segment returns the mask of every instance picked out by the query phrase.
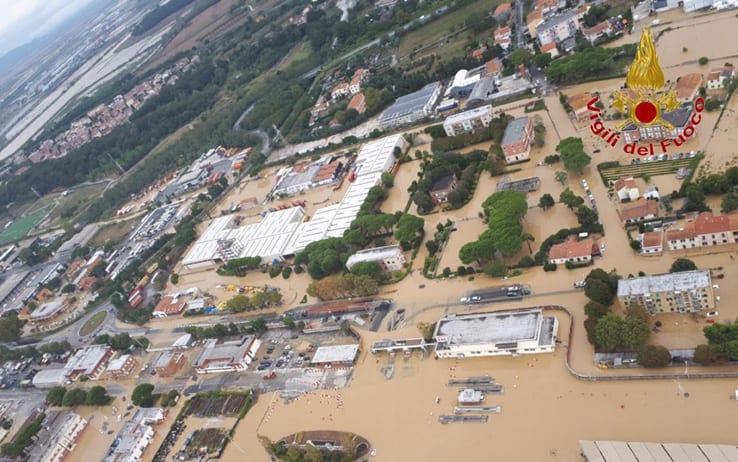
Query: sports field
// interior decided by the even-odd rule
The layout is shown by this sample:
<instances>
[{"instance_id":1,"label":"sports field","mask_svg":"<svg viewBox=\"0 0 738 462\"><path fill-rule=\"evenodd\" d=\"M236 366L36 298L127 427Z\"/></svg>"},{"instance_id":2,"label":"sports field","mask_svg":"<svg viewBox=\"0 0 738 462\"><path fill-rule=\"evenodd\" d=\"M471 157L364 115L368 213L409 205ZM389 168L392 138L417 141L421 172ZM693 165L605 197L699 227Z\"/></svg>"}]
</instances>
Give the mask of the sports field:
<instances>
[{"instance_id":1,"label":"sports field","mask_svg":"<svg viewBox=\"0 0 738 462\"><path fill-rule=\"evenodd\" d=\"M49 212L45 209L41 209L32 213L24 215L23 217L18 218L6 229L0 232L0 245L2 245L19 240L25 237Z\"/></svg>"}]
</instances>

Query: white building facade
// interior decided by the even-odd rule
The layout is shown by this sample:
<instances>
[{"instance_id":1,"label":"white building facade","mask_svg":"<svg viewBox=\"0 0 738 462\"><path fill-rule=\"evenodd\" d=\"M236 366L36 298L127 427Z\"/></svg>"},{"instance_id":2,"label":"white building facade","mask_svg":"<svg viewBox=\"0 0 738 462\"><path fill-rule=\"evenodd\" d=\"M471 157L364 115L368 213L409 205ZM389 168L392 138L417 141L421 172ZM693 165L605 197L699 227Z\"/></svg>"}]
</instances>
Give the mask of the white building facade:
<instances>
[{"instance_id":1,"label":"white building facade","mask_svg":"<svg viewBox=\"0 0 738 462\"><path fill-rule=\"evenodd\" d=\"M488 127L494 117L494 112L491 105L487 105L481 107L462 112L448 117L443 124L444 130L448 136L454 136L466 133L473 133L479 129L484 127Z\"/></svg>"},{"instance_id":2,"label":"white building facade","mask_svg":"<svg viewBox=\"0 0 738 462\"><path fill-rule=\"evenodd\" d=\"M397 271L402 269L406 261L403 252L399 245L387 246L362 250L357 252L349 257L346 263L346 267L350 271L355 264L362 262L378 262L384 271Z\"/></svg>"}]
</instances>

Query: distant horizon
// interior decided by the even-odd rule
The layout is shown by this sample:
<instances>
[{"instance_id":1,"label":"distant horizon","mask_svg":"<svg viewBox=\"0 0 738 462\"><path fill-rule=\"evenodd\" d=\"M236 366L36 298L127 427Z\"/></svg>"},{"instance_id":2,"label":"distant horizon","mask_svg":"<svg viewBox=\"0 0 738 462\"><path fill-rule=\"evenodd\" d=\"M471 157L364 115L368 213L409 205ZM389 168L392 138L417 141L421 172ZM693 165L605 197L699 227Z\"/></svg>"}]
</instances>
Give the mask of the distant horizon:
<instances>
[{"instance_id":1,"label":"distant horizon","mask_svg":"<svg viewBox=\"0 0 738 462\"><path fill-rule=\"evenodd\" d=\"M0 19L0 58L23 46L28 44L37 39L44 37L56 27L75 16L92 3L100 0L24 0L5 7L4 13Z\"/></svg>"}]
</instances>

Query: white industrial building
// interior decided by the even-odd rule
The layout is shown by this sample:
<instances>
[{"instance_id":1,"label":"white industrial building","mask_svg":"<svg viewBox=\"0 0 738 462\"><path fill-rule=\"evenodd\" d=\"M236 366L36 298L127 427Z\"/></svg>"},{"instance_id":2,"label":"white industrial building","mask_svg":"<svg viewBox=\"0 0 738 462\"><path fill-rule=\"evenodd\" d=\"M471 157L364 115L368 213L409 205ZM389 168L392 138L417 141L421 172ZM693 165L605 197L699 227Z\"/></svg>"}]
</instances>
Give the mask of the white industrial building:
<instances>
[{"instance_id":1,"label":"white industrial building","mask_svg":"<svg viewBox=\"0 0 738 462\"><path fill-rule=\"evenodd\" d=\"M488 356L545 353L554 351L558 323L555 316L544 316L541 308L512 311L462 315L448 315L437 322L434 337L436 341L436 357L441 358L458 358Z\"/></svg>"},{"instance_id":2,"label":"white industrial building","mask_svg":"<svg viewBox=\"0 0 738 462\"><path fill-rule=\"evenodd\" d=\"M57 368L53 369L47 369L41 370L32 378L32 385L37 388L51 388L63 385L67 379L66 376L66 372L64 368Z\"/></svg>"},{"instance_id":3,"label":"white industrial building","mask_svg":"<svg viewBox=\"0 0 738 462\"><path fill-rule=\"evenodd\" d=\"M490 104L449 116L443 123L444 130L448 136L454 136L466 133L472 133L483 127L488 127L494 116L494 111Z\"/></svg>"},{"instance_id":4,"label":"white industrial building","mask_svg":"<svg viewBox=\"0 0 738 462\"><path fill-rule=\"evenodd\" d=\"M472 90L474 86L481 78L481 71L485 69L482 67L475 71L469 71L465 69L458 70L453 79L449 84L446 94L449 94L455 97L462 97L467 96Z\"/></svg>"},{"instance_id":5,"label":"white industrial building","mask_svg":"<svg viewBox=\"0 0 738 462\"><path fill-rule=\"evenodd\" d=\"M709 444L638 442L609 441L603 440L595 441L579 440L582 458L587 462L620 462L624 461L635 462L733 462L738 461L738 447L734 444Z\"/></svg>"},{"instance_id":6,"label":"white industrial building","mask_svg":"<svg viewBox=\"0 0 738 462\"><path fill-rule=\"evenodd\" d=\"M359 344L351 344L347 345L342 345L326 346L317 348L311 362L314 365L353 365L358 355L359 349Z\"/></svg>"},{"instance_id":7,"label":"white industrial building","mask_svg":"<svg viewBox=\"0 0 738 462\"><path fill-rule=\"evenodd\" d=\"M342 237L353 221L372 187L381 184L381 174L392 169L396 161L394 153L396 147L404 152L408 144L404 137L398 134L386 137L366 143L360 149L354 164L356 179L350 185L340 203L317 209L310 221L304 221L305 212L302 207L295 207L266 214L260 223L238 226L235 215L220 217L212 221L200 238L194 243L183 260L184 267L191 269L210 266L234 258L260 256L264 263L270 263L302 251L309 244L327 237Z\"/></svg>"},{"instance_id":8,"label":"white industrial building","mask_svg":"<svg viewBox=\"0 0 738 462\"><path fill-rule=\"evenodd\" d=\"M403 254L402 250L399 245L386 246L361 250L352 255L347 259L346 266L349 272L356 263L367 262L378 262L384 271L397 271L402 269L406 261Z\"/></svg>"},{"instance_id":9,"label":"white industrial building","mask_svg":"<svg viewBox=\"0 0 738 462\"><path fill-rule=\"evenodd\" d=\"M687 13L697 11L697 10L709 8L713 6L713 0L684 0L682 4L684 12Z\"/></svg>"},{"instance_id":10,"label":"white industrial building","mask_svg":"<svg viewBox=\"0 0 738 462\"><path fill-rule=\"evenodd\" d=\"M80 349L68 360L64 369L66 377L71 380L75 380L82 376L86 376L91 380L95 380L105 369L105 363L112 355L113 352L109 345L90 345Z\"/></svg>"}]
</instances>

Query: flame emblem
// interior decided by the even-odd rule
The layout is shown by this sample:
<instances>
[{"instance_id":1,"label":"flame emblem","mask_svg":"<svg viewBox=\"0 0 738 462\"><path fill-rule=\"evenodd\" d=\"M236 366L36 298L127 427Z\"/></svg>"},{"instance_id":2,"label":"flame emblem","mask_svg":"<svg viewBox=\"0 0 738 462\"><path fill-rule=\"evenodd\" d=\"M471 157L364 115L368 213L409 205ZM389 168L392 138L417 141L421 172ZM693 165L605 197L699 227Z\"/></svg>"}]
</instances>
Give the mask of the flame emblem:
<instances>
[{"instance_id":1,"label":"flame emblem","mask_svg":"<svg viewBox=\"0 0 738 462\"><path fill-rule=\"evenodd\" d=\"M627 87L636 92L637 96L633 98L619 91L614 92L613 96L615 100L611 105L621 113L628 114L629 118L618 125L617 130L621 130L631 123L641 126L647 126L658 124L670 129L674 128L670 123L662 118L662 112L672 111L680 106L673 91L662 92L665 83L664 75L659 63L658 56L652 35L649 29L645 28L641 36L636 52L635 60L629 68L626 78Z\"/></svg>"}]
</instances>

